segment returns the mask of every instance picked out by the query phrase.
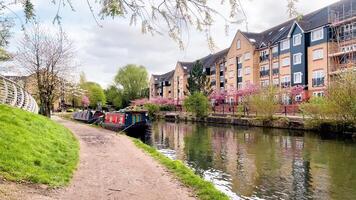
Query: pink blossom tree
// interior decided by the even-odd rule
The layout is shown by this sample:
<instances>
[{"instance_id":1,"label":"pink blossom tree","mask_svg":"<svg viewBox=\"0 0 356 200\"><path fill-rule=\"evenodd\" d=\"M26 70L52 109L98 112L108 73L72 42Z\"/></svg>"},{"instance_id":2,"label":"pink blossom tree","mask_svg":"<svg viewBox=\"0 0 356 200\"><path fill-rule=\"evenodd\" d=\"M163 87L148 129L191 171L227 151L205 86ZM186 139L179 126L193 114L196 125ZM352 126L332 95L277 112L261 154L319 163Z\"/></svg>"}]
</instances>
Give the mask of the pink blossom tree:
<instances>
[{"instance_id":1,"label":"pink blossom tree","mask_svg":"<svg viewBox=\"0 0 356 200\"><path fill-rule=\"evenodd\" d=\"M300 85L296 85L298 86L293 86L290 91L292 97L292 101L295 101L295 97L298 95L302 95L302 94L304 90L304 86Z\"/></svg>"},{"instance_id":2,"label":"pink blossom tree","mask_svg":"<svg viewBox=\"0 0 356 200\"><path fill-rule=\"evenodd\" d=\"M87 108L90 104L89 98L87 96L83 96L81 102L83 107Z\"/></svg>"},{"instance_id":3,"label":"pink blossom tree","mask_svg":"<svg viewBox=\"0 0 356 200\"><path fill-rule=\"evenodd\" d=\"M227 93L224 91L214 91L209 95L209 99L213 101L218 104L223 103L226 97Z\"/></svg>"}]
</instances>

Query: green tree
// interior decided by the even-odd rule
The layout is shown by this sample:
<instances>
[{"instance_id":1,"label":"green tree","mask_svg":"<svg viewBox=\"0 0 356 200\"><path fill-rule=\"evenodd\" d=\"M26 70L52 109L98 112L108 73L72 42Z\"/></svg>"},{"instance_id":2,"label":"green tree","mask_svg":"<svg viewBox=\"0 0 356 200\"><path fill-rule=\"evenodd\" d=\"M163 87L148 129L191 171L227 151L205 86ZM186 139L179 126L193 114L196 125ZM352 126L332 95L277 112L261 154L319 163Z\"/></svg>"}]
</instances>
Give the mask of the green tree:
<instances>
[{"instance_id":1,"label":"green tree","mask_svg":"<svg viewBox=\"0 0 356 200\"><path fill-rule=\"evenodd\" d=\"M274 86L270 86L262 89L258 92L249 97L248 104L253 110L257 111L257 114L262 117L268 119L272 119L274 114L276 113L279 107L279 103L277 97L276 99L277 94L277 90Z\"/></svg>"},{"instance_id":2,"label":"green tree","mask_svg":"<svg viewBox=\"0 0 356 200\"><path fill-rule=\"evenodd\" d=\"M183 105L186 110L195 114L197 118L198 117L203 117L207 116L208 112L210 108L210 104L208 98L203 94L199 92L196 92L191 95L187 97L184 101Z\"/></svg>"},{"instance_id":3,"label":"green tree","mask_svg":"<svg viewBox=\"0 0 356 200\"><path fill-rule=\"evenodd\" d=\"M147 95L146 88L148 88L148 73L145 67L143 66L136 65L132 64L129 64L119 69L118 73L117 74L114 79L115 83L123 88L123 94L129 101L132 100L145 97Z\"/></svg>"},{"instance_id":4,"label":"green tree","mask_svg":"<svg viewBox=\"0 0 356 200\"><path fill-rule=\"evenodd\" d=\"M110 87L105 90L105 94L106 98L108 104L112 105L116 108L121 108L127 104L126 100L124 98L122 90L112 85Z\"/></svg>"},{"instance_id":5,"label":"green tree","mask_svg":"<svg viewBox=\"0 0 356 200\"><path fill-rule=\"evenodd\" d=\"M85 90L90 102L90 106L95 109L99 102L100 103L103 105L107 104L106 103L106 97L102 88L98 83L92 82L86 82L80 85Z\"/></svg>"},{"instance_id":6,"label":"green tree","mask_svg":"<svg viewBox=\"0 0 356 200\"><path fill-rule=\"evenodd\" d=\"M190 94L194 94L196 92L201 92L206 96L210 94L212 90L211 91L210 81L206 74L203 70L203 66L201 62L199 60L195 62L190 72L190 75L187 81L188 81L188 83L187 88Z\"/></svg>"}]
</instances>

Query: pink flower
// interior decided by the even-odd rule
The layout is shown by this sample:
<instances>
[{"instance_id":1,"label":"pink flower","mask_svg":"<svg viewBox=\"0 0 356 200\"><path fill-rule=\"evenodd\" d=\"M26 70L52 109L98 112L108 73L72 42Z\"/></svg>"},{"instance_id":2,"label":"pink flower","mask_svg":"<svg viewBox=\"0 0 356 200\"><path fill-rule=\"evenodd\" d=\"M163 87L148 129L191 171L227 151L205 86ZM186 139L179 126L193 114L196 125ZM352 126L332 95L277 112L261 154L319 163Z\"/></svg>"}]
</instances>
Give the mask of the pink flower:
<instances>
[{"instance_id":1,"label":"pink flower","mask_svg":"<svg viewBox=\"0 0 356 200\"><path fill-rule=\"evenodd\" d=\"M90 103L89 98L87 96L83 96L81 102L83 106L84 107L88 107Z\"/></svg>"}]
</instances>

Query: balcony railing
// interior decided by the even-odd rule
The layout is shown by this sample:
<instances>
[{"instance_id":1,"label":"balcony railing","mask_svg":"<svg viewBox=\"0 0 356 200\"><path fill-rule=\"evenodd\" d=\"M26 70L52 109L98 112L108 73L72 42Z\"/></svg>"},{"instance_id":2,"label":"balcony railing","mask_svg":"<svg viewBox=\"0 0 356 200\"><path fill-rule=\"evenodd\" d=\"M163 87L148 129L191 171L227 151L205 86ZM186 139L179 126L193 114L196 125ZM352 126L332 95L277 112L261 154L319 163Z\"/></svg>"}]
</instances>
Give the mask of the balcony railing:
<instances>
[{"instance_id":1,"label":"balcony railing","mask_svg":"<svg viewBox=\"0 0 356 200\"><path fill-rule=\"evenodd\" d=\"M312 86L315 87L320 87L324 86L324 78L313 78L312 81Z\"/></svg>"},{"instance_id":2,"label":"balcony railing","mask_svg":"<svg viewBox=\"0 0 356 200\"><path fill-rule=\"evenodd\" d=\"M279 68L274 68L276 69L272 69L272 74L274 75L278 75L279 73Z\"/></svg>"},{"instance_id":3,"label":"balcony railing","mask_svg":"<svg viewBox=\"0 0 356 200\"><path fill-rule=\"evenodd\" d=\"M260 77L269 76L270 72L270 70L262 70L264 71L260 71Z\"/></svg>"},{"instance_id":4,"label":"balcony railing","mask_svg":"<svg viewBox=\"0 0 356 200\"><path fill-rule=\"evenodd\" d=\"M269 60L269 55L262 55L264 56L260 56L260 62L263 62Z\"/></svg>"}]
</instances>

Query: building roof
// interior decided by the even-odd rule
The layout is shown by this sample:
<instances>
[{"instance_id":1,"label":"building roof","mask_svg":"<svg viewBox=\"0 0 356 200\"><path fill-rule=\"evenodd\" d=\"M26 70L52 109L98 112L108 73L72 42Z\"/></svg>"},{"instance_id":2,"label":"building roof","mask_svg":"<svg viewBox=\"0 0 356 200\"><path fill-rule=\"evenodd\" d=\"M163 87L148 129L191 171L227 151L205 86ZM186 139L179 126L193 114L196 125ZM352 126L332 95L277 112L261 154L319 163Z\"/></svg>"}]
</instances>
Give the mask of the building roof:
<instances>
[{"instance_id":1,"label":"building roof","mask_svg":"<svg viewBox=\"0 0 356 200\"><path fill-rule=\"evenodd\" d=\"M210 54L206 56L196 60L196 61L192 62L179 62L185 71L189 73L190 71L193 67L195 62L198 61L200 61L205 68L210 67L220 60L224 58L227 55L229 48L227 48L225 49L220 51L213 54Z\"/></svg>"},{"instance_id":2,"label":"building roof","mask_svg":"<svg viewBox=\"0 0 356 200\"><path fill-rule=\"evenodd\" d=\"M164 74L158 75L152 75L152 76L154 79L155 84L159 84L159 82L166 81L170 81L172 78L174 74L174 70L172 70Z\"/></svg>"},{"instance_id":3,"label":"building roof","mask_svg":"<svg viewBox=\"0 0 356 200\"><path fill-rule=\"evenodd\" d=\"M340 1L315 11L302 16L299 18L294 18L271 28L259 33L245 32L240 32L246 37L258 48L262 48L269 44L273 45L282 40L287 38L290 30L296 22L304 30L302 31L308 32L312 30L329 24L329 14L330 8L338 12L345 8L349 7L350 10L351 5L356 8L356 0L342 0ZM345 4L345 7L341 6Z\"/></svg>"}]
</instances>

